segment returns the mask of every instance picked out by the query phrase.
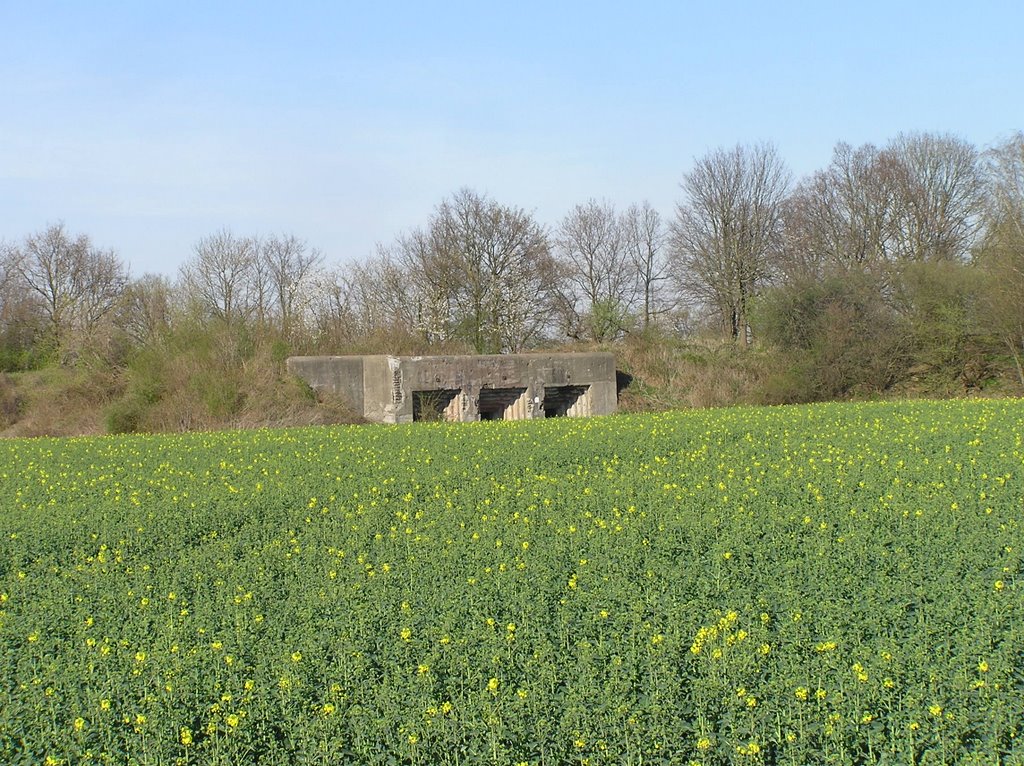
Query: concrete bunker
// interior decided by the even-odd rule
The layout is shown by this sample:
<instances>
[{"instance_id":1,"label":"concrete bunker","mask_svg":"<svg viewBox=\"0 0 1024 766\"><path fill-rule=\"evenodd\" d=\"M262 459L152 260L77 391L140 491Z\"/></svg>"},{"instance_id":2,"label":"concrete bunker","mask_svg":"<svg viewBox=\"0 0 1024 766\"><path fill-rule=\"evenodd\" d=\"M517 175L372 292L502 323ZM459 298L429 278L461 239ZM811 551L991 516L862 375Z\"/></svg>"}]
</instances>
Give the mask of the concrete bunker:
<instances>
[{"instance_id":1,"label":"concrete bunker","mask_svg":"<svg viewBox=\"0 0 1024 766\"><path fill-rule=\"evenodd\" d=\"M439 420L454 422L532 419L550 417L580 417L614 413L617 403L617 377L612 353L565 353L463 356L380 356L292 357L287 360L288 371L307 382L315 390L341 396L367 420L388 423Z\"/></svg>"}]
</instances>

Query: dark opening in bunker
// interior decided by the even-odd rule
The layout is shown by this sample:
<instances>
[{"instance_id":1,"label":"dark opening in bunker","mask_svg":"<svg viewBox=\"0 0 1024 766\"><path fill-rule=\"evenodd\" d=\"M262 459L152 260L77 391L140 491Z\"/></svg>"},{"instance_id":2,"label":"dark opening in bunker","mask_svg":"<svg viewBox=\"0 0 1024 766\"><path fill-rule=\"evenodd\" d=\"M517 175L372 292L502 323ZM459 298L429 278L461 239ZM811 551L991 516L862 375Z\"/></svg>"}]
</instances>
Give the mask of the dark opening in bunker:
<instances>
[{"instance_id":1,"label":"dark opening in bunker","mask_svg":"<svg viewBox=\"0 0 1024 766\"><path fill-rule=\"evenodd\" d=\"M459 389L434 389L432 390L413 391L413 421L427 421L458 420L457 415L452 408L457 405L456 398L460 392Z\"/></svg>"},{"instance_id":2,"label":"dark opening in bunker","mask_svg":"<svg viewBox=\"0 0 1024 766\"><path fill-rule=\"evenodd\" d=\"M568 385L566 386L545 386L544 391L543 409L545 418L571 416L581 416L589 414L589 385Z\"/></svg>"},{"instance_id":3,"label":"dark opening in bunker","mask_svg":"<svg viewBox=\"0 0 1024 766\"><path fill-rule=\"evenodd\" d=\"M515 388L481 388L479 395L478 408L480 420L492 420L521 419L526 417L525 386Z\"/></svg>"}]
</instances>

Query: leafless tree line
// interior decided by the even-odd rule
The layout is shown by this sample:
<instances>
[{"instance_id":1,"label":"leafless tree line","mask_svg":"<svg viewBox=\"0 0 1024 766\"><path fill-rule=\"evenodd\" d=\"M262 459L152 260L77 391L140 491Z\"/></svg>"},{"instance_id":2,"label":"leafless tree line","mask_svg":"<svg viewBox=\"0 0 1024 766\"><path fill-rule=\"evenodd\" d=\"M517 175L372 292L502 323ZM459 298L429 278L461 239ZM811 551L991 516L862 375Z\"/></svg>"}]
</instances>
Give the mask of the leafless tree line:
<instances>
[{"instance_id":1,"label":"leafless tree line","mask_svg":"<svg viewBox=\"0 0 1024 766\"><path fill-rule=\"evenodd\" d=\"M901 300L901 275L914 263L976 263L1001 277L989 296L991 327L1020 361L1024 353L1024 320L1018 296L1024 293L1024 136L1017 134L985 152L954 136L920 133L899 136L884 147L837 145L828 166L796 183L772 145L739 146L707 152L682 176L680 202L668 221L645 201L622 210L595 198L574 206L554 227L544 226L529 212L463 188L438 204L424 225L380 246L374 256L356 263L329 265L320 251L294 235L240 236L223 229L199 240L175 278L153 275L132 279L117 256L57 223L16 243L0 243L0 348L25 350L42 346L63 354L120 338L121 345L151 343L181 318L272 331L297 349L383 346L398 334L438 346L451 345L491 353L520 351L547 342L609 342L638 331L703 326L745 345L755 338L750 314L761 293L775 286L852 272L873 274L895 307Z\"/></svg>"}]
</instances>

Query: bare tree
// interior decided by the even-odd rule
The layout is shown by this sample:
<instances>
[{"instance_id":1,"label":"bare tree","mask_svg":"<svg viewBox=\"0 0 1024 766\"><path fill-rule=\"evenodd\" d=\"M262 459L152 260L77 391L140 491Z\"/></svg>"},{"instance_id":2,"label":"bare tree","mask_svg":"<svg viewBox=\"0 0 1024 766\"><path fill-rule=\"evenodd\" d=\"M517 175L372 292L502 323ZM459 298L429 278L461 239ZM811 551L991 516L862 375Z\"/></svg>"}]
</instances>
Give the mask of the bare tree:
<instances>
[{"instance_id":1,"label":"bare tree","mask_svg":"<svg viewBox=\"0 0 1024 766\"><path fill-rule=\"evenodd\" d=\"M431 341L463 340L480 353L518 351L534 342L544 331L551 315L548 303L552 291L554 269L544 228L523 210L502 205L471 190L463 188L437 206L426 230L418 230L400 238L388 253L406 274L413 291L418 325Z\"/></svg>"},{"instance_id":2,"label":"bare tree","mask_svg":"<svg viewBox=\"0 0 1024 766\"><path fill-rule=\"evenodd\" d=\"M896 177L897 205L894 233L894 253L896 260L904 262L966 260L980 232L984 184L978 152L971 144L952 136L922 133L900 135L888 147L900 170Z\"/></svg>"},{"instance_id":3,"label":"bare tree","mask_svg":"<svg viewBox=\"0 0 1024 766\"><path fill-rule=\"evenodd\" d=\"M17 248L12 244L7 243L6 240L0 239L0 290L5 290L11 283L16 275L17 265Z\"/></svg>"},{"instance_id":4,"label":"bare tree","mask_svg":"<svg viewBox=\"0 0 1024 766\"><path fill-rule=\"evenodd\" d=\"M158 342L171 327L175 299L173 286L169 278L163 275L147 274L132 281L126 291L126 329L130 338L137 344L142 345Z\"/></svg>"},{"instance_id":5,"label":"bare tree","mask_svg":"<svg viewBox=\"0 0 1024 766\"><path fill-rule=\"evenodd\" d=\"M309 247L307 243L293 235L281 235L268 237L260 243L260 262L267 276L271 304L280 324L280 330L285 337L291 337L305 312L311 287L318 269L323 262L323 256L320 251Z\"/></svg>"},{"instance_id":6,"label":"bare tree","mask_svg":"<svg viewBox=\"0 0 1024 766\"><path fill-rule=\"evenodd\" d=\"M352 285L347 273L339 267L319 271L311 277L309 310L311 327L311 339L314 349L332 349L332 353L340 353L336 350L351 338L357 331L352 304Z\"/></svg>"},{"instance_id":7,"label":"bare tree","mask_svg":"<svg viewBox=\"0 0 1024 766\"><path fill-rule=\"evenodd\" d=\"M988 152L986 158L986 174L988 181L985 216L989 229L1001 225L1007 227L1007 232L1020 242L1024 242L1024 132L1018 132Z\"/></svg>"},{"instance_id":8,"label":"bare tree","mask_svg":"<svg viewBox=\"0 0 1024 766\"><path fill-rule=\"evenodd\" d=\"M612 204L592 200L574 207L563 219L556 232L556 244L564 280L563 304L568 311L567 332L572 337L585 336L597 342L615 339L625 331L628 316L637 298L637 272L626 228Z\"/></svg>"},{"instance_id":9,"label":"bare tree","mask_svg":"<svg viewBox=\"0 0 1024 766\"><path fill-rule=\"evenodd\" d=\"M660 214L646 201L640 205L632 205L623 215L621 223L625 237L627 251L636 275L642 328L646 329L659 317L671 310L675 304L668 297L669 283L669 266L666 254L667 235Z\"/></svg>"},{"instance_id":10,"label":"bare tree","mask_svg":"<svg viewBox=\"0 0 1024 766\"><path fill-rule=\"evenodd\" d=\"M254 295L253 276L254 264L257 258L257 244L253 238L238 238L226 229L202 239L194 246L192 258L180 269L179 277L183 290L188 298L195 303L203 314L232 324L247 320L253 312L257 302Z\"/></svg>"},{"instance_id":11,"label":"bare tree","mask_svg":"<svg viewBox=\"0 0 1024 766\"><path fill-rule=\"evenodd\" d=\"M457 293L464 288L465 272L458 253L451 257L451 247L444 239L444 233L435 216L428 230L418 229L398 237L391 247L379 247L377 260L369 265L377 271L379 279L376 289L377 297L370 303L396 317L411 311L411 324L427 343L444 343L460 335ZM403 308L395 303L404 300L409 301ZM363 285L371 287L364 279Z\"/></svg>"},{"instance_id":12,"label":"bare tree","mask_svg":"<svg viewBox=\"0 0 1024 766\"><path fill-rule=\"evenodd\" d=\"M698 160L692 170L685 174L681 186L687 198L678 205L671 232L677 277L682 291L693 301L718 318L727 334L745 345L750 339L749 315L750 303L772 271L771 255L779 250L782 231L782 205L789 183L789 174L773 146L766 145L712 151Z\"/></svg>"},{"instance_id":13,"label":"bare tree","mask_svg":"<svg viewBox=\"0 0 1024 766\"><path fill-rule=\"evenodd\" d=\"M26 288L18 269L20 258L19 250L15 245L0 241L0 369L9 370L23 369L32 364L32 350L46 326L40 297Z\"/></svg>"},{"instance_id":14,"label":"bare tree","mask_svg":"<svg viewBox=\"0 0 1024 766\"><path fill-rule=\"evenodd\" d=\"M127 270L113 252L95 249L86 235L71 237L61 222L27 237L15 258L14 270L27 290L37 296L57 346L69 350L76 344L76 336L88 336L119 307L128 279Z\"/></svg>"},{"instance_id":15,"label":"bare tree","mask_svg":"<svg viewBox=\"0 0 1024 766\"><path fill-rule=\"evenodd\" d=\"M342 345L376 337L390 342L416 334L416 300L408 274L386 251L382 250L377 256L366 261L318 272L314 279L313 293L316 297L311 307L318 345Z\"/></svg>"},{"instance_id":16,"label":"bare tree","mask_svg":"<svg viewBox=\"0 0 1024 766\"><path fill-rule=\"evenodd\" d=\"M978 252L978 263L989 278L987 288L981 295L982 322L1009 350L1015 363L1020 384L1024 387L1024 257L1024 133L1017 133L988 153L987 166L989 183L985 216L986 224L984 241Z\"/></svg>"},{"instance_id":17,"label":"bare tree","mask_svg":"<svg viewBox=\"0 0 1024 766\"><path fill-rule=\"evenodd\" d=\"M786 201L784 208L785 231L779 264L783 277L820 279L828 273L853 269L874 270L891 259L893 247L892 234L896 212L896 164L891 154L868 144L855 149L843 142L835 147L829 166L801 182Z\"/></svg>"}]
</instances>

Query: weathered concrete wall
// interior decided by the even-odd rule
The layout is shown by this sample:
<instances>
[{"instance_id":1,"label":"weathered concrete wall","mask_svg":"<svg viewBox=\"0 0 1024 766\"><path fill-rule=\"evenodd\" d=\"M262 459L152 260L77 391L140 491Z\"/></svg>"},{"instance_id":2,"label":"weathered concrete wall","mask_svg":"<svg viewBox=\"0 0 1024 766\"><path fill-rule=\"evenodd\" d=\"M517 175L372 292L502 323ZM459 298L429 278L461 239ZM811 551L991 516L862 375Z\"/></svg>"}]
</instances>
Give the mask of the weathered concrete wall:
<instances>
[{"instance_id":1,"label":"weathered concrete wall","mask_svg":"<svg viewBox=\"0 0 1024 766\"><path fill-rule=\"evenodd\" d=\"M302 356L288 358L286 364L288 372L303 380L317 392L324 392L343 398L352 408L356 414L364 415L364 356Z\"/></svg>"},{"instance_id":2,"label":"weathered concrete wall","mask_svg":"<svg viewBox=\"0 0 1024 766\"><path fill-rule=\"evenodd\" d=\"M348 396L365 418L379 422L398 423L434 417L457 421L474 421L482 419L528 419L555 416L579 416L611 414L617 407L616 375L612 353L576 353L572 354L543 354L399 357L385 356L344 357L297 357L288 360L288 370L308 381L312 387ZM357 397L354 389L361 387Z\"/></svg>"}]
</instances>

